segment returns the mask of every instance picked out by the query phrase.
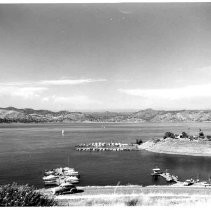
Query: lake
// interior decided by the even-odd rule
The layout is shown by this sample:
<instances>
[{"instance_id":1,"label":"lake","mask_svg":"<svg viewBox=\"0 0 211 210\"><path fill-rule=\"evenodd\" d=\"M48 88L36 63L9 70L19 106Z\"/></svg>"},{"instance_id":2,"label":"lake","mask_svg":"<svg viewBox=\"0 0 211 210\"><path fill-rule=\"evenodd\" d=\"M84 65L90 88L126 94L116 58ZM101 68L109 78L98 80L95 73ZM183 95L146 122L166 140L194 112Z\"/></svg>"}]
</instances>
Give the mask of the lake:
<instances>
[{"instance_id":1,"label":"lake","mask_svg":"<svg viewBox=\"0 0 211 210\"><path fill-rule=\"evenodd\" d=\"M207 181L211 174L211 157L184 156L180 155L161 154L144 151L104 152L81 152L75 151L74 146L81 143L100 142L110 142L135 143L137 137L145 141L155 137L162 137L166 131L171 131L177 133L184 131L191 134L197 134L200 127L206 135L211 135L211 123L144 123L134 124L130 123L126 124L116 123L75 123L63 124L0 124L0 184L5 184L15 182L22 184L29 184L41 188L43 187L42 179L44 170L59 167L69 166L74 168L80 172L81 176L81 181L79 185L83 186L92 185L116 185L118 182L120 185L133 184L144 185L167 184L161 177L157 180L153 180L150 174L153 167L157 166L164 170L167 169L174 174L179 176L181 180L198 177ZM61 135L61 130L64 130L64 136Z\"/></svg>"}]
</instances>

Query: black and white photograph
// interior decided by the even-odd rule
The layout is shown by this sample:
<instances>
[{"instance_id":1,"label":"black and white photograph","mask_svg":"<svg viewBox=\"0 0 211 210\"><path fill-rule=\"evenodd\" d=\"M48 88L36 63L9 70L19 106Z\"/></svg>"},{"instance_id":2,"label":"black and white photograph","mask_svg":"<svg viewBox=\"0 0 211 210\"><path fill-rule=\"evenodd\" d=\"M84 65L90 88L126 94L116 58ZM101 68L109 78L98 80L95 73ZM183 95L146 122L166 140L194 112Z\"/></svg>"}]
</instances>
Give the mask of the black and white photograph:
<instances>
[{"instance_id":1,"label":"black and white photograph","mask_svg":"<svg viewBox=\"0 0 211 210\"><path fill-rule=\"evenodd\" d=\"M95 2L43 3L0 3L0 206L17 207L53 206L58 207L130 207L207 207L211 207L211 2L121 2L109 2L99 3Z\"/></svg>"}]
</instances>

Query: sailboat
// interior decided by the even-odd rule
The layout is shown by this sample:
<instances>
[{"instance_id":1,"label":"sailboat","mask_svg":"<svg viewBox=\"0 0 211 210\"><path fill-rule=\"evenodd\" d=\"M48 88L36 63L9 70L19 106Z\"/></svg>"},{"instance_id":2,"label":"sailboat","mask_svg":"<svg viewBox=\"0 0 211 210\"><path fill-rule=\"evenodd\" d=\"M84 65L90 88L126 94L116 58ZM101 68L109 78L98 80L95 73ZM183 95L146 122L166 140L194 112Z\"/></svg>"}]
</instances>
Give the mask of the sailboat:
<instances>
[{"instance_id":1,"label":"sailboat","mask_svg":"<svg viewBox=\"0 0 211 210\"><path fill-rule=\"evenodd\" d=\"M62 136L64 136L64 130L62 130Z\"/></svg>"}]
</instances>

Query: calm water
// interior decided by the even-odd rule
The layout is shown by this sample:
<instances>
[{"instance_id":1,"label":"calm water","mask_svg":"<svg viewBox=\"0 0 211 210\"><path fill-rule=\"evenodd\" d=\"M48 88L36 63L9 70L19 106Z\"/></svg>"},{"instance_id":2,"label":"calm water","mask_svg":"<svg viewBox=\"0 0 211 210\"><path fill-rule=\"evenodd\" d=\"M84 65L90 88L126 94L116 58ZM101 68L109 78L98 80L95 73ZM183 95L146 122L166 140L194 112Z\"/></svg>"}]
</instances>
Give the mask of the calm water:
<instances>
[{"instance_id":1,"label":"calm water","mask_svg":"<svg viewBox=\"0 0 211 210\"><path fill-rule=\"evenodd\" d=\"M155 137L161 137L167 131L171 131L179 133L184 130L195 135L200 127L206 135L211 135L211 123L191 123L178 124L174 123L170 124L155 123L129 124L93 124L16 124L0 125L0 184L6 184L14 181L21 184L28 183L39 187L43 187L42 178L44 170L68 165L73 167L81 173L81 181L80 185L115 185L119 182L122 184L137 184L141 185L160 184L167 184L161 179L155 181L151 178L150 174L153 167L157 166L163 169L169 169L169 171L177 175L183 180L189 178L198 176L203 179L208 179L211 175L211 158L207 157L196 157L177 155L158 154L145 151L126 152L78 152L73 149L76 144L91 142L102 141L135 142L136 138L141 138L145 140ZM61 129L65 129L65 136L61 135Z\"/></svg>"}]
</instances>

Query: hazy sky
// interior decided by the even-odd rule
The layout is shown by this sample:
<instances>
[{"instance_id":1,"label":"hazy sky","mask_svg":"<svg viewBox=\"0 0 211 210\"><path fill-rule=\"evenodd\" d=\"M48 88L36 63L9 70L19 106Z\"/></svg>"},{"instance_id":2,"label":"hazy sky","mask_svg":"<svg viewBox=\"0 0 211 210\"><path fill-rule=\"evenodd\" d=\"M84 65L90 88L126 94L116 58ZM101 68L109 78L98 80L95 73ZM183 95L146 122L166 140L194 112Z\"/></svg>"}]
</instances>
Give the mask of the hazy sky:
<instances>
[{"instance_id":1,"label":"hazy sky","mask_svg":"<svg viewBox=\"0 0 211 210\"><path fill-rule=\"evenodd\" d=\"M109 110L136 110L148 108L161 109L211 109L211 3L159 3L153 4L131 3L129 4L80 4L32 5L0 5L0 107L13 106L21 108L29 107L56 110L88 110L92 111Z\"/></svg>"}]
</instances>

